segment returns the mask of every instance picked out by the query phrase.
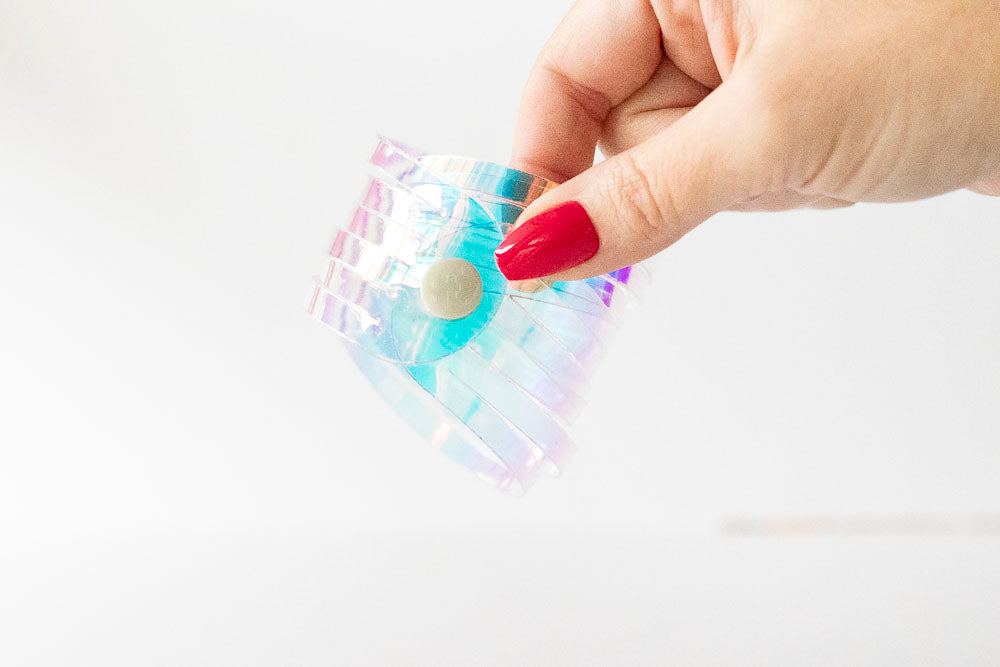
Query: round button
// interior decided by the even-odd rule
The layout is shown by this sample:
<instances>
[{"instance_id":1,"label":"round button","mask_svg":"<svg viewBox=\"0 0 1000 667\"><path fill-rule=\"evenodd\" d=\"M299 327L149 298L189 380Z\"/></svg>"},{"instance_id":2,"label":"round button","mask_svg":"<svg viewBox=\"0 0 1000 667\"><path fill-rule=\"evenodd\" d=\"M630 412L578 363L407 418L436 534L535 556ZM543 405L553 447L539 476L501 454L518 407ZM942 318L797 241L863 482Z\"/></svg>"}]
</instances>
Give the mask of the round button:
<instances>
[{"instance_id":1,"label":"round button","mask_svg":"<svg viewBox=\"0 0 1000 667\"><path fill-rule=\"evenodd\" d=\"M474 312L482 300L483 290L482 280L476 268L469 262L461 258L453 257L438 260L429 267L421 283L420 291L423 304L429 314L440 319L453 320L464 318Z\"/></svg>"}]
</instances>

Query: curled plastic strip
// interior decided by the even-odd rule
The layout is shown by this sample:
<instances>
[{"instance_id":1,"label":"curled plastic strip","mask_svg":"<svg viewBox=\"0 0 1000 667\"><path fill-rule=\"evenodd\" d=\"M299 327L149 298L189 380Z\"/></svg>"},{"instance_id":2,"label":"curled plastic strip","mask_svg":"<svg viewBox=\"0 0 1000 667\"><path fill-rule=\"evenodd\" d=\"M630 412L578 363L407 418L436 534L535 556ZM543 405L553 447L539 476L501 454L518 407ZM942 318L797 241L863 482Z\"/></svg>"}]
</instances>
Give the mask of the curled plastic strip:
<instances>
[{"instance_id":1,"label":"curled plastic strip","mask_svg":"<svg viewBox=\"0 0 1000 667\"><path fill-rule=\"evenodd\" d=\"M519 292L512 289L497 268L493 252L525 207L557 184L536 176L491 163L451 156L429 155L382 137L372 156L373 176L351 218L334 236L323 271L315 277L308 312L347 342L351 358L378 392L417 432L452 459L501 490L523 494L545 470L556 474L565 467L575 447L569 432L580 411L592 377L626 311L635 305L652 276L642 264L581 281L541 283L537 292ZM482 286L478 304L466 316L447 320L429 311L420 294L425 280L438 261L461 259L473 267Z\"/></svg>"}]
</instances>

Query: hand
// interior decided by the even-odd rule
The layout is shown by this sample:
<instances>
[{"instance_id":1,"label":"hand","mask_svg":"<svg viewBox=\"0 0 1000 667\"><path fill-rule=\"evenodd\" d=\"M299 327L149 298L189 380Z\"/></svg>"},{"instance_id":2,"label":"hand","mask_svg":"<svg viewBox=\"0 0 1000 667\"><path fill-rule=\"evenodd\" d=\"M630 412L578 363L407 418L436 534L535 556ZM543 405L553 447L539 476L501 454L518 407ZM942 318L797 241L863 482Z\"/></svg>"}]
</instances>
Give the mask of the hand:
<instances>
[{"instance_id":1,"label":"hand","mask_svg":"<svg viewBox=\"0 0 1000 667\"><path fill-rule=\"evenodd\" d=\"M829 209L860 201L910 201L966 187L1000 196L1000 1L989 0L579 0L553 34L535 64L523 94L512 159L513 166L565 183L532 204L497 252L499 267L512 281L535 278L576 279L596 275L637 262L669 246L708 217L722 210L781 210L805 206ZM596 145L609 158L592 167Z\"/></svg>"}]
</instances>

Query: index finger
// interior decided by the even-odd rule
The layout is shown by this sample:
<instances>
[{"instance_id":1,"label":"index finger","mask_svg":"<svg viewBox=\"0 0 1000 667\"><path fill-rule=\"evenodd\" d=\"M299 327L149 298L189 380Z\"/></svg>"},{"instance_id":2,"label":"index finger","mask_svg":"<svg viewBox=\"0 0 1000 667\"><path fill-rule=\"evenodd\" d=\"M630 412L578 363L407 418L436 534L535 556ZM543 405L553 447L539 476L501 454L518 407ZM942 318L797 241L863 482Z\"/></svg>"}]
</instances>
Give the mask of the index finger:
<instances>
[{"instance_id":1,"label":"index finger","mask_svg":"<svg viewBox=\"0 0 1000 667\"><path fill-rule=\"evenodd\" d=\"M602 126L610 110L642 86L653 74L662 58L661 34L658 21L648 0L579 0L562 21L544 47L533 67L523 93L515 133L511 166L559 182L566 181L592 166Z\"/></svg>"}]
</instances>

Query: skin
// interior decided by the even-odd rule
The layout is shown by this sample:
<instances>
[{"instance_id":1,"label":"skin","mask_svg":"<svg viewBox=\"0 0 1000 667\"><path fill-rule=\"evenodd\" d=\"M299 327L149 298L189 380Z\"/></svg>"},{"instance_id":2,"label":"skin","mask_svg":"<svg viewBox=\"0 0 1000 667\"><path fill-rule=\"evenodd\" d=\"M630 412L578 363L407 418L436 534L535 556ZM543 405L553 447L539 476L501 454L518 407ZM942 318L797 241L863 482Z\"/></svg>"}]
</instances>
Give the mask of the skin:
<instances>
[{"instance_id":1,"label":"skin","mask_svg":"<svg viewBox=\"0 0 1000 667\"><path fill-rule=\"evenodd\" d=\"M1000 0L579 0L549 39L532 70L522 98L511 165L565 183L531 205L521 221L568 200L580 201L592 218L601 240L598 254L586 262L550 278L578 280L632 264L665 249L710 216L722 210L782 210L800 207L833 208L864 201L908 201L965 188L1000 196ZM592 167L597 145L608 159Z\"/></svg>"}]
</instances>

